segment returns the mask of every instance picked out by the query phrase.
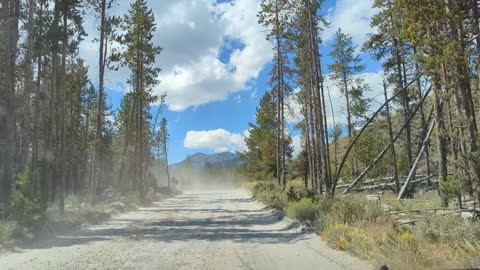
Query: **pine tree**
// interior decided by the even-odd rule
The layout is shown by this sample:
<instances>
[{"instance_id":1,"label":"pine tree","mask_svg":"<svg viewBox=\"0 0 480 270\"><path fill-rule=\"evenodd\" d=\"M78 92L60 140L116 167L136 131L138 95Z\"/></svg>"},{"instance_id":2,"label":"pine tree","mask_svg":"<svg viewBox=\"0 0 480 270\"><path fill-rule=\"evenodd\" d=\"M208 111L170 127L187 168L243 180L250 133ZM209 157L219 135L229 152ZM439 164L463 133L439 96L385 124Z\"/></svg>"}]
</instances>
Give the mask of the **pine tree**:
<instances>
[{"instance_id":1,"label":"pine tree","mask_svg":"<svg viewBox=\"0 0 480 270\"><path fill-rule=\"evenodd\" d=\"M259 106L255 115L256 123L249 123L249 136L245 137L246 151L241 155L245 162L244 166L247 172L257 179L261 179L273 177L276 175L276 135L277 129L276 114L276 105L270 93L266 92L260 101Z\"/></svg>"},{"instance_id":2,"label":"pine tree","mask_svg":"<svg viewBox=\"0 0 480 270\"><path fill-rule=\"evenodd\" d=\"M15 150L16 142L15 138L16 124L16 75L15 77L17 66L16 60L17 54L17 45L19 33L18 27L20 16L20 0L11 1L3 0L0 2L1 6L0 11L0 63L1 67L0 72L0 109L5 113L0 114L0 130L0 173L1 201L5 207L9 207L15 172L15 155Z\"/></svg>"},{"instance_id":3,"label":"pine tree","mask_svg":"<svg viewBox=\"0 0 480 270\"><path fill-rule=\"evenodd\" d=\"M373 7L380 10L372 19L371 24L377 31L369 35L368 39L365 43L363 49L371 52L374 59L379 61L383 61L382 64L384 71L387 75L387 81L395 86L395 92L404 88L407 83L408 77L413 77L418 76L419 71L416 65L414 70L409 70L408 66L412 66L410 55L415 50L401 34L401 30L404 26L402 9L395 8L395 1L389 0L375 0ZM404 123L407 123L411 113L411 106L412 94L410 89L405 89L398 100L402 109ZM406 136L404 148L407 155L407 164L410 169L413 160L411 125L407 124L405 132ZM422 93L421 80L416 80L417 103L422 99ZM422 121L422 137L424 137L427 131L427 124ZM422 105L420 110L421 116L424 122L425 117ZM427 151L427 166L428 164L428 149Z\"/></svg>"},{"instance_id":4,"label":"pine tree","mask_svg":"<svg viewBox=\"0 0 480 270\"><path fill-rule=\"evenodd\" d=\"M355 76L365 70L365 66L359 63L362 61L356 53L357 46L353 45L352 39L349 35L342 32L340 28L336 31L336 39L332 50L329 55L335 60L335 63L329 66L330 71L332 72L331 77L337 84L345 98L346 104L348 137L352 137L354 130L354 116L352 112L354 105L352 102L352 94L355 90ZM361 103L363 91L358 91L355 95L357 103Z\"/></svg>"},{"instance_id":5,"label":"pine tree","mask_svg":"<svg viewBox=\"0 0 480 270\"><path fill-rule=\"evenodd\" d=\"M329 66L331 73L331 79L335 81L345 98L346 104L348 137L352 139L354 133L354 129L356 125L356 121L365 117L368 106L368 101L364 96L366 88L361 78L357 77L361 72L365 70L365 66L360 64L361 60L358 54L356 55L357 46L353 45L352 39L349 35L342 32L339 28L336 33L336 38L332 50L329 55L333 58L335 62ZM352 177L356 174L357 167L356 164L356 160L352 160Z\"/></svg>"},{"instance_id":6,"label":"pine tree","mask_svg":"<svg viewBox=\"0 0 480 270\"><path fill-rule=\"evenodd\" d=\"M301 112L304 116L304 125L303 130L308 162L312 183L312 187L319 194L324 193L324 188L329 195L333 195L334 191L334 184L331 179L330 156L326 111L322 66L320 58L319 45L321 41L318 37L323 28L327 23L322 17L317 14L323 1L317 1L305 0L294 4L294 9L295 15L292 26L290 38L291 46L296 47L295 54L295 64L297 68L296 72L298 83L301 87L299 95L299 100L303 107Z\"/></svg>"},{"instance_id":7,"label":"pine tree","mask_svg":"<svg viewBox=\"0 0 480 270\"><path fill-rule=\"evenodd\" d=\"M478 132L472 95L470 75L471 52L468 45L469 40L465 35L468 31L465 27L466 23L471 23L476 20L469 20L472 13L470 3L458 1L446 1L442 2L430 0L420 3L408 0L400 0L395 2L395 8L403 12L403 21L402 36L410 41L415 49L414 58L416 62L430 80L434 93L435 120L437 128L436 132L437 136L439 168L440 183L445 185L448 178L448 173L450 169L448 165L448 155L453 153L453 160L458 159L460 153L466 159L470 170L466 170L464 174L468 186L478 202L480 198L478 188L480 169L478 158L472 158L478 154L478 146L476 140ZM457 132L451 132L455 129L453 119L461 123L467 123L465 127L460 127ZM448 206L448 196L443 193L442 200L442 206ZM451 118L455 112L455 119ZM456 177L463 177L460 173Z\"/></svg>"},{"instance_id":8,"label":"pine tree","mask_svg":"<svg viewBox=\"0 0 480 270\"><path fill-rule=\"evenodd\" d=\"M113 16L108 16L107 11L115 4L116 0L91 0L97 15L101 21L98 29L100 33L99 44L99 68L98 101L98 110L96 124L96 136L95 145L94 170L92 182L96 185L101 180L100 175L103 170L104 169L100 166L102 162L100 158L103 154L101 144L107 138L103 138L104 133L102 131L105 129L104 124L105 99L104 88L105 74L106 68L115 68L109 64L113 61L118 61L118 54L114 48L109 46L110 43L118 38L116 34L116 29L119 25L121 21L119 17Z\"/></svg>"},{"instance_id":9,"label":"pine tree","mask_svg":"<svg viewBox=\"0 0 480 270\"><path fill-rule=\"evenodd\" d=\"M147 153L149 139L147 138L149 129L146 119L150 117L148 111L150 104L154 102L156 97L151 94L153 88L158 82L157 76L160 70L155 64L156 56L161 52L161 48L153 44L153 34L156 30L156 25L154 16L152 10L148 8L145 0L137 0L130 5L129 13L123 18L122 29L126 32L121 42L126 46L126 50L122 56L122 64L131 70L132 75L129 81L134 90L134 97L133 122L135 157L133 165L136 172L135 175L133 190L138 190L142 196L145 192L144 179L144 172L147 159L151 158L150 153Z\"/></svg>"},{"instance_id":10,"label":"pine tree","mask_svg":"<svg viewBox=\"0 0 480 270\"><path fill-rule=\"evenodd\" d=\"M271 29L267 36L267 40L272 40L274 43L275 56L274 57L274 64L270 74L271 78L269 83L272 89L272 95L276 100L277 107L276 110L277 114L276 119L277 123L276 136L276 172L277 184L286 186L287 176L286 165L285 167L287 145L283 144L286 140L285 129L285 98L291 93L292 89L288 82L288 78L293 73L290 67L290 60L287 51L288 44L286 39L287 35L287 31L291 8L289 0L261 0L261 9L258 15L260 24Z\"/></svg>"}]
</instances>

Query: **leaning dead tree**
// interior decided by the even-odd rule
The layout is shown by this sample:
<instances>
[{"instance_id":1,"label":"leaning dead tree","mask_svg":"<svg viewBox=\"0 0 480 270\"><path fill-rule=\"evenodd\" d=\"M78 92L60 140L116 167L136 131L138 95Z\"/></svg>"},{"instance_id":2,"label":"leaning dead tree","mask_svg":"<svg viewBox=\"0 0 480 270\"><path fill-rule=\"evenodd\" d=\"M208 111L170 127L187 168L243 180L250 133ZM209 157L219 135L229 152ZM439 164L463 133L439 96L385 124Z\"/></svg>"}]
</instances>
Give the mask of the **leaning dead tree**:
<instances>
[{"instance_id":1,"label":"leaning dead tree","mask_svg":"<svg viewBox=\"0 0 480 270\"><path fill-rule=\"evenodd\" d=\"M405 193L410 182L413 178L414 174L415 176L416 169L423 154L428 146L429 140L434 128L436 123L434 118L431 124L422 144L422 147L418 154L416 159L412 166L412 167L407 178L398 195L398 200L402 199L405 194Z\"/></svg>"},{"instance_id":2,"label":"leaning dead tree","mask_svg":"<svg viewBox=\"0 0 480 270\"><path fill-rule=\"evenodd\" d=\"M383 157L387 152L399 138L403 132L411 122L419 110L426 99L432 88L428 88L430 89L427 91L422 99L416 107L414 111L410 114L408 119L405 122L399 131L391 141L380 153L370 165L365 168L363 172L350 184L350 186L345 189L342 194L346 194L347 193L366 175L368 171L374 167Z\"/></svg>"},{"instance_id":3,"label":"leaning dead tree","mask_svg":"<svg viewBox=\"0 0 480 270\"><path fill-rule=\"evenodd\" d=\"M395 93L375 111L371 117L367 121L350 143L345 153L337 170L333 184L333 190L332 194L334 194L335 188L337 184L346 161L351 151L360 137L366 129L376 118L380 113L389 103L402 94L402 92L407 90L409 87L423 76L423 73L421 73L418 75L401 89ZM413 112L412 115L416 115Z\"/></svg>"}]
</instances>

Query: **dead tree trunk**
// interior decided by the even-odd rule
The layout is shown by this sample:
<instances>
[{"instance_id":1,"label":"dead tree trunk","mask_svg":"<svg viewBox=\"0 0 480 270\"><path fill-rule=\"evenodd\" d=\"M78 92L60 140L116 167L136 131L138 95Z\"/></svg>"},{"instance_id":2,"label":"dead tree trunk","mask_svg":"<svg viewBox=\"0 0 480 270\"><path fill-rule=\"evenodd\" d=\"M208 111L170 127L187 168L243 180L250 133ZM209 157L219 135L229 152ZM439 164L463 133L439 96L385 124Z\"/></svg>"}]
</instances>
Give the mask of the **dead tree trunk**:
<instances>
[{"instance_id":1,"label":"dead tree trunk","mask_svg":"<svg viewBox=\"0 0 480 270\"><path fill-rule=\"evenodd\" d=\"M421 150L420 150L416 159L412 166L412 167L407 178L398 195L398 200L402 199L405 194L405 193L410 182L413 178L415 174L416 169L420 161L423 154L427 148L429 143L429 140L435 126L435 120L433 120L427 133L425 138L424 139Z\"/></svg>"},{"instance_id":2,"label":"dead tree trunk","mask_svg":"<svg viewBox=\"0 0 480 270\"><path fill-rule=\"evenodd\" d=\"M342 194L346 194L347 193L365 176L368 171L376 165L385 154L388 150L396 141L411 122L414 117L418 111L419 110L419 106L417 106L413 112L412 112L407 120L393 139L382 151L376 158L357 178L346 188ZM426 94L419 105L421 105L425 100L429 93L431 89L426 93Z\"/></svg>"}]
</instances>

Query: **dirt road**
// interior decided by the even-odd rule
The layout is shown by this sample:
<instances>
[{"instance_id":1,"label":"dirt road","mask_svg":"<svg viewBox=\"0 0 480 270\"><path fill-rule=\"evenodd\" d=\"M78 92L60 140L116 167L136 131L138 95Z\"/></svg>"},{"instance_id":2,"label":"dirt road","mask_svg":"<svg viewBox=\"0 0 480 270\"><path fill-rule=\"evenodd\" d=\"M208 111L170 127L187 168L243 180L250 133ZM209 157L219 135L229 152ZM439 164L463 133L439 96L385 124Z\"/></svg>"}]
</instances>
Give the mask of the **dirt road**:
<instances>
[{"instance_id":1,"label":"dirt road","mask_svg":"<svg viewBox=\"0 0 480 270\"><path fill-rule=\"evenodd\" d=\"M34 247L25 248L0 255L0 269L174 269L330 269L370 269L367 264L344 253L330 249L314 233L300 233L298 226L287 220L279 220L278 215L253 199L248 192L240 190L212 191L190 192L161 202L152 207L142 208L138 211L117 216L109 222L67 235L46 241L36 243Z\"/></svg>"}]
</instances>

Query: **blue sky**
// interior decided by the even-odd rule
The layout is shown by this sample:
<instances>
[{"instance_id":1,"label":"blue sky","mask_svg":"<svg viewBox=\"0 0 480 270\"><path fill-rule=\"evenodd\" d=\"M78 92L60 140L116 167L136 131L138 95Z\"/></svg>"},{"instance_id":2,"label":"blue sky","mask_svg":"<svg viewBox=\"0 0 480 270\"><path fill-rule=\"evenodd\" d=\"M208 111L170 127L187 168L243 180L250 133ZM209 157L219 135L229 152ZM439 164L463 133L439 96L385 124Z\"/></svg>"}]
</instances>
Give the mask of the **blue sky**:
<instances>
[{"instance_id":1,"label":"blue sky","mask_svg":"<svg viewBox=\"0 0 480 270\"><path fill-rule=\"evenodd\" d=\"M266 30L257 24L256 15L258 8L258 0L232 0L228 1L202 0L152 0L148 2L153 9L157 23L157 31L155 35L155 43L163 47L163 52L157 59L157 65L163 69L159 78L162 82L155 89L156 94L167 92L167 103L163 110L163 114L169 122L170 139L169 148L169 160L173 163L183 160L186 155L198 152L211 153L225 151L240 151L244 147L243 140L248 133L248 122L254 121L254 114L260 98L268 89L268 75L273 55L272 46L265 39ZM355 43L361 44L372 30L369 26L369 19L375 11L371 7L373 0L329 0L324 3L321 13L331 22L331 27L322 34L323 44L321 48L323 71L328 74L328 65L332 62L328 56L336 29L340 27L346 32L352 35ZM115 110L128 88L124 79L128 76L128 69L107 73L107 90L109 102ZM378 74L381 65L372 61L368 54L361 54L367 67L364 76L371 87L370 96L378 99L381 78ZM96 34L91 34L81 45L80 53L89 63L91 76L94 83L98 69L96 62L97 53L96 46L92 41ZM327 85L332 95L336 120L342 123L344 114L343 98L333 83L327 80ZM131 0L121 0L111 13L118 14L125 13ZM92 15L86 17L86 27L89 33L95 33L95 20ZM294 142L297 151L300 143L298 132L293 132ZM298 113L298 104L291 100L293 111ZM299 117L289 116L289 121L292 126Z\"/></svg>"}]
</instances>

